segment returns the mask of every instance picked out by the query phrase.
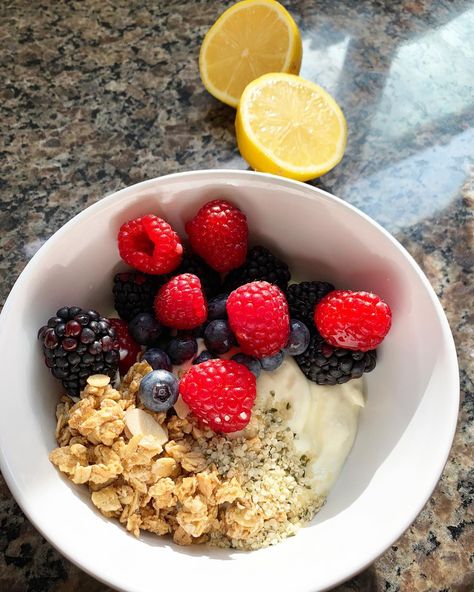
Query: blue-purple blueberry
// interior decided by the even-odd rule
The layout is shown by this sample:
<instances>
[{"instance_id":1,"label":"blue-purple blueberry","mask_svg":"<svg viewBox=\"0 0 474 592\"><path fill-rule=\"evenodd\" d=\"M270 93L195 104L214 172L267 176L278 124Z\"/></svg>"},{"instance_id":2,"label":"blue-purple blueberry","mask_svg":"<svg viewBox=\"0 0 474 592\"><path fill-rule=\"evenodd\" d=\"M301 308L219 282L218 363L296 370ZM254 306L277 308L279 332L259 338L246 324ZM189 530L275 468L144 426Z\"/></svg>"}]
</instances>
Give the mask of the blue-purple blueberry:
<instances>
[{"instance_id":1,"label":"blue-purple blueberry","mask_svg":"<svg viewBox=\"0 0 474 592\"><path fill-rule=\"evenodd\" d=\"M190 337L175 337L170 340L167 348L167 352L173 364L179 365L194 357L197 351L197 342L194 337L188 336Z\"/></svg>"},{"instance_id":2,"label":"blue-purple blueberry","mask_svg":"<svg viewBox=\"0 0 474 592\"><path fill-rule=\"evenodd\" d=\"M290 319L290 332L287 344L283 350L285 352L292 356L300 355L305 352L308 347L310 339L310 332L307 326L302 321L295 319Z\"/></svg>"},{"instance_id":3,"label":"blue-purple blueberry","mask_svg":"<svg viewBox=\"0 0 474 592\"><path fill-rule=\"evenodd\" d=\"M204 333L204 341L207 348L210 352L217 354L223 354L229 351L236 343L235 337L227 321L226 320L218 319L210 322L207 326Z\"/></svg>"},{"instance_id":4,"label":"blue-purple blueberry","mask_svg":"<svg viewBox=\"0 0 474 592\"><path fill-rule=\"evenodd\" d=\"M143 377L140 383L139 390L139 399L146 408L154 412L165 412L172 407L178 398L179 390L179 381L175 375L165 370L154 370Z\"/></svg>"},{"instance_id":5,"label":"blue-purple blueberry","mask_svg":"<svg viewBox=\"0 0 474 592\"><path fill-rule=\"evenodd\" d=\"M228 294L220 294L212 298L208 302L208 320L210 321L220 319L227 319L227 314L226 305L228 297Z\"/></svg>"},{"instance_id":6,"label":"blue-purple blueberry","mask_svg":"<svg viewBox=\"0 0 474 592\"><path fill-rule=\"evenodd\" d=\"M155 370L161 369L169 371L173 370L172 369L172 364L170 358L166 352L161 349L157 348L151 348L146 350L143 354L141 359L147 361L150 366Z\"/></svg>"},{"instance_id":7,"label":"blue-purple blueberry","mask_svg":"<svg viewBox=\"0 0 474 592\"><path fill-rule=\"evenodd\" d=\"M152 314L148 313L139 313L130 321L128 326L130 334L132 337L138 344L148 346L156 344L157 341L161 333L162 327Z\"/></svg>"},{"instance_id":8,"label":"blue-purple blueberry","mask_svg":"<svg viewBox=\"0 0 474 592\"><path fill-rule=\"evenodd\" d=\"M276 354L271 356L264 357L259 359L262 369L266 371L271 371L275 370L282 364L284 357L282 350Z\"/></svg>"},{"instance_id":9,"label":"blue-purple blueberry","mask_svg":"<svg viewBox=\"0 0 474 592\"><path fill-rule=\"evenodd\" d=\"M216 359L217 357L216 355L207 350L203 350L193 361L193 365L197 365L211 359Z\"/></svg>"},{"instance_id":10,"label":"blue-purple blueberry","mask_svg":"<svg viewBox=\"0 0 474 592\"><path fill-rule=\"evenodd\" d=\"M241 353L237 353L230 359L238 363L245 365L255 376L257 378L261 375L262 367L259 360L246 354Z\"/></svg>"}]
</instances>

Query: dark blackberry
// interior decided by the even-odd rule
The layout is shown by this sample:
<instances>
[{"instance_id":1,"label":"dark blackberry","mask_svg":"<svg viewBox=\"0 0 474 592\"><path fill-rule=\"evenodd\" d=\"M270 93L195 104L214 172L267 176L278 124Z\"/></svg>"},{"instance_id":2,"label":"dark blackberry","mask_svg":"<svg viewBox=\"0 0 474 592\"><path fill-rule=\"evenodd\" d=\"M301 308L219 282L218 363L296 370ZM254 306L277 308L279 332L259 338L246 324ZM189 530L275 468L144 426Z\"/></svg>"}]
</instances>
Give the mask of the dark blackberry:
<instances>
[{"instance_id":1,"label":"dark blackberry","mask_svg":"<svg viewBox=\"0 0 474 592\"><path fill-rule=\"evenodd\" d=\"M124 272L115 274L113 287L114 305L119 317L128 322L139 313L153 313L153 306L154 298L159 288L167 278L166 276L154 276L136 272Z\"/></svg>"},{"instance_id":2,"label":"dark blackberry","mask_svg":"<svg viewBox=\"0 0 474 592\"><path fill-rule=\"evenodd\" d=\"M93 374L102 373L114 378L117 371L119 360L119 344L117 340L115 331L106 318L102 318L96 311L82 309L78 307L62 307L57 313L56 317L51 317L45 326L39 330L38 337L42 344L45 363L55 377L61 381L68 395L77 397L86 385L87 377Z\"/></svg>"},{"instance_id":3,"label":"dark blackberry","mask_svg":"<svg viewBox=\"0 0 474 592\"><path fill-rule=\"evenodd\" d=\"M309 328L311 332L315 331L314 316L314 309L317 303L327 294L335 289L333 285L327 282L319 281L306 281L298 283L292 284L288 287L286 294L290 313L290 317L300 320Z\"/></svg>"},{"instance_id":4,"label":"dark blackberry","mask_svg":"<svg viewBox=\"0 0 474 592\"><path fill-rule=\"evenodd\" d=\"M262 280L276 285L284 291L286 291L291 275L287 264L283 261L274 255L266 248L262 246L255 246L249 250L244 264L240 267L229 272L224 281L224 291L229 292L244 284L257 280Z\"/></svg>"},{"instance_id":5,"label":"dark blackberry","mask_svg":"<svg viewBox=\"0 0 474 592\"><path fill-rule=\"evenodd\" d=\"M364 352L340 348L335 348L324 340L316 331L311 337L309 345L305 352L299 355L294 358L307 378L316 383L322 385L332 385L344 383L352 379L361 377L363 373L372 371L376 365L376 350L371 350Z\"/></svg>"},{"instance_id":6,"label":"dark blackberry","mask_svg":"<svg viewBox=\"0 0 474 592\"><path fill-rule=\"evenodd\" d=\"M192 253L185 253L179 267L172 273L175 275L186 273L190 273L195 275L200 279L202 288L207 298L211 298L220 292L221 284L220 274L207 265L205 261L198 256Z\"/></svg>"}]
</instances>

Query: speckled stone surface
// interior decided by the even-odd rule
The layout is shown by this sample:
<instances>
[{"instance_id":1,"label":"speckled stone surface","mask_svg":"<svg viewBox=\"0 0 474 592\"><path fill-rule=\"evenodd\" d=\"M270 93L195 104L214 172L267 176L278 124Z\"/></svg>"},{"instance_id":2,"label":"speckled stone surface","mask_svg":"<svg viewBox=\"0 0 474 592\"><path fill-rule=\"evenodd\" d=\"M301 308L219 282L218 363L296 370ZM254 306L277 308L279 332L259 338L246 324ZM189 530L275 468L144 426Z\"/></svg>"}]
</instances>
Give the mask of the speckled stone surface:
<instances>
[{"instance_id":1,"label":"speckled stone surface","mask_svg":"<svg viewBox=\"0 0 474 592\"><path fill-rule=\"evenodd\" d=\"M341 165L315 183L364 210L397 236L424 269L445 308L458 347L462 391L458 430L445 472L427 505L410 529L365 572L337 588L338 592L361 591L474 591L473 466L473 242L474 187L469 182L474 146L474 3L466 0L346 1L288 0L286 4L302 29L304 44L303 75L324 85L338 100L346 114L350 132L347 153ZM87 1L5 0L0 4L0 103L1 125L0 298L3 303L17 276L40 245L67 220L108 193L141 180L176 171L214 167L247 168L236 149L233 128L233 111L206 94L198 78L197 59L201 38L227 1ZM4 482L0 480L0 589L11 592L52 591L102 592L108 589L61 557L29 523L12 498Z\"/></svg>"}]
</instances>

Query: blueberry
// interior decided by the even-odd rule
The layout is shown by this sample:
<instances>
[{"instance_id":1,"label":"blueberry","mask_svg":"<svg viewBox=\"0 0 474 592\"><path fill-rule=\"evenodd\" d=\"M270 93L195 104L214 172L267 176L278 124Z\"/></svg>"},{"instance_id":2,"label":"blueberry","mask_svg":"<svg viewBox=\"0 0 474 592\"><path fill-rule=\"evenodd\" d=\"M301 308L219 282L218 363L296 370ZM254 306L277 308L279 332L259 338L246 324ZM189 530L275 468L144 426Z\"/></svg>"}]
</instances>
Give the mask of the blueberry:
<instances>
[{"instance_id":1,"label":"blueberry","mask_svg":"<svg viewBox=\"0 0 474 592\"><path fill-rule=\"evenodd\" d=\"M162 325L161 333L160 335L152 347L155 348L161 349L165 351L167 349L169 342L171 338L171 329L167 327L163 326Z\"/></svg>"},{"instance_id":2,"label":"blueberry","mask_svg":"<svg viewBox=\"0 0 474 592\"><path fill-rule=\"evenodd\" d=\"M181 338L186 337L192 337L196 338L203 337L204 332L205 328L205 324L202 324L195 328L190 330L181 330L177 331L177 336Z\"/></svg>"},{"instance_id":3,"label":"blueberry","mask_svg":"<svg viewBox=\"0 0 474 592\"><path fill-rule=\"evenodd\" d=\"M150 366L155 370L164 369L162 370L171 371L172 367L171 361L167 353L161 349L157 348L150 348L144 352L141 359L147 361Z\"/></svg>"},{"instance_id":4,"label":"blueberry","mask_svg":"<svg viewBox=\"0 0 474 592\"><path fill-rule=\"evenodd\" d=\"M208 305L208 320L225 319L227 318L227 314L226 305L228 297L228 294L220 294L209 300Z\"/></svg>"},{"instance_id":5,"label":"blueberry","mask_svg":"<svg viewBox=\"0 0 474 592\"><path fill-rule=\"evenodd\" d=\"M263 370L272 371L278 368L282 363L285 355L281 351L276 354L271 356L264 357L260 359L260 363Z\"/></svg>"},{"instance_id":6,"label":"blueberry","mask_svg":"<svg viewBox=\"0 0 474 592\"><path fill-rule=\"evenodd\" d=\"M230 359L238 363L245 365L255 376L257 378L260 376L262 368L259 360L257 359L242 353L237 353Z\"/></svg>"},{"instance_id":7,"label":"blueberry","mask_svg":"<svg viewBox=\"0 0 474 592\"><path fill-rule=\"evenodd\" d=\"M165 370L155 370L144 376L140 383L139 390L139 397L144 406L154 412L164 412L171 408L177 400L179 391L179 382L176 376Z\"/></svg>"},{"instance_id":8,"label":"blueberry","mask_svg":"<svg viewBox=\"0 0 474 592\"><path fill-rule=\"evenodd\" d=\"M139 313L131 320L128 326L130 334L137 343L141 345L154 345L156 342L161 332L161 326L151 313Z\"/></svg>"},{"instance_id":9,"label":"blueberry","mask_svg":"<svg viewBox=\"0 0 474 592\"><path fill-rule=\"evenodd\" d=\"M213 320L207 326L204 333L204 342L209 351L216 354L222 354L228 352L236 342L235 337L227 321L225 320Z\"/></svg>"},{"instance_id":10,"label":"blueberry","mask_svg":"<svg viewBox=\"0 0 474 592\"><path fill-rule=\"evenodd\" d=\"M173 364L179 365L193 357L197 351L197 342L195 338L191 337L175 337L170 340L167 348L167 352Z\"/></svg>"},{"instance_id":11,"label":"blueberry","mask_svg":"<svg viewBox=\"0 0 474 592\"><path fill-rule=\"evenodd\" d=\"M215 359L216 355L207 350L203 350L195 359L192 364L195 365L202 363L211 359Z\"/></svg>"},{"instance_id":12,"label":"blueberry","mask_svg":"<svg viewBox=\"0 0 474 592\"><path fill-rule=\"evenodd\" d=\"M300 355L305 352L308 347L310 339L310 333L308 328L302 321L295 319L290 319L290 333L288 341L283 351L292 356Z\"/></svg>"}]
</instances>

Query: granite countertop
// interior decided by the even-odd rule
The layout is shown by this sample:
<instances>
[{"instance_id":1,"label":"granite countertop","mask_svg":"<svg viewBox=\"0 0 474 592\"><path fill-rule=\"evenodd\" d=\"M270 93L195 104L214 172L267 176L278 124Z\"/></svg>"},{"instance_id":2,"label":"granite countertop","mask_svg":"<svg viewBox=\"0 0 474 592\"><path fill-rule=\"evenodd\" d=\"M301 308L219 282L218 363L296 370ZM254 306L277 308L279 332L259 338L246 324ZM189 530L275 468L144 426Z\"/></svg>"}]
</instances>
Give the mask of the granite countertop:
<instances>
[{"instance_id":1,"label":"granite countertop","mask_svg":"<svg viewBox=\"0 0 474 592\"><path fill-rule=\"evenodd\" d=\"M320 83L336 97L346 114L350 130L347 153L340 166L314 183L364 210L394 234L404 244L425 271L446 310L458 349L462 394L458 428L451 454L441 479L425 508L407 532L364 572L336 589L340 591L474 591L473 467L472 462L473 418L473 212L474 190L469 162L474 146L474 2L466 0L345 1L286 0L286 4L302 29L304 44L302 75ZM0 297L2 303L28 260L52 233L79 211L113 191L142 180L177 171L205 168L247 168L236 149L233 127L234 112L207 95L200 82L196 60L203 34L229 0L163 1L130 0L57 2L46 0L7 0L0 5L1 140ZM13 591L103 591L108 589L60 556L30 524L12 498L4 482L0 480L0 589Z\"/></svg>"}]
</instances>

